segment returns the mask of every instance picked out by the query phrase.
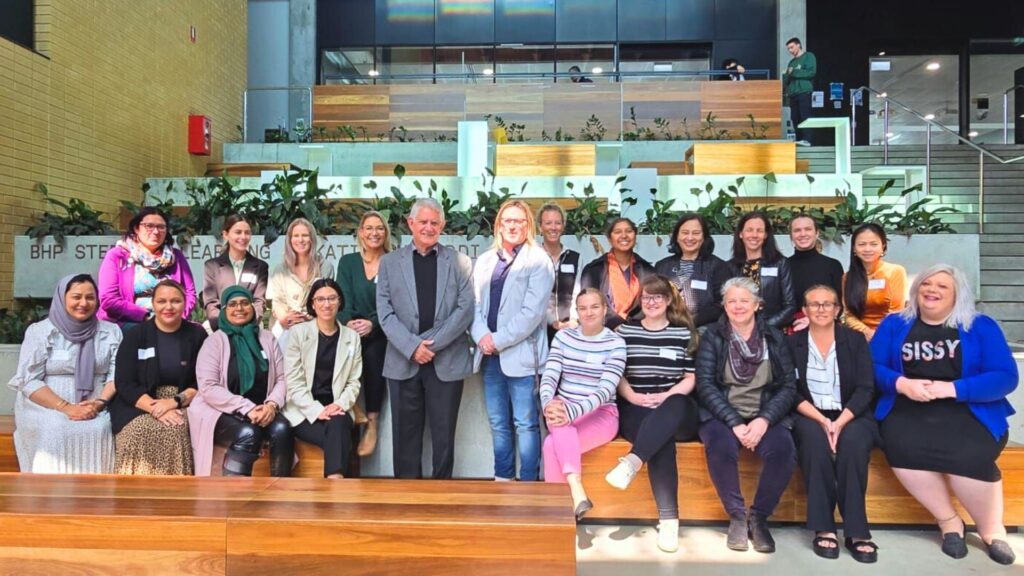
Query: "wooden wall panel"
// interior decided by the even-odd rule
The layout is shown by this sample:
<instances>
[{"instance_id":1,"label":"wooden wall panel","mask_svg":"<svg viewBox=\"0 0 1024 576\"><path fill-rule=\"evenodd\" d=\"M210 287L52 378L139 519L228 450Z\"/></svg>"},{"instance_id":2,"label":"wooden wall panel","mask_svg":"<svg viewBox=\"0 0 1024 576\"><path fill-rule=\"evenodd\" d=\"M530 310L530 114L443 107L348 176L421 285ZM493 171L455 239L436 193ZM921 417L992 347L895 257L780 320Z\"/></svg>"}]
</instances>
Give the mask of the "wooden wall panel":
<instances>
[{"instance_id":1,"label":"wooden wall panel","mask_svg":"<svg viewBox=\"0 0 1024 576\"><path fill-rule=\"evenodd\" d=\"M637 127L653 129L660 139L665 139L660 128L655 125L654 120L659 117L668 121L667 131L681 139L695 138L699 130L701 115L701 82L694 81L673 82L623 83L622 109L623 121L623 130L629 132L637 132ZM631 108L635 114L637 126L632 125Z\"/></svg>"},{"instance_id":2,"label":"wooden wall panel","mask_svg":"<svg viewBox=\"0 0 1024 576\"><path fill-rule=\"evenodd\" d=\"M697 175L720 174L764 174L770 172L778 174L796 174L796 147L794 142L731 142L696 142L693 146L693 173Z\"/></svg>"},{"instance_id":3,"label":"wooden wall panel","mask_svg":"<svg viewBox=\"0 0 1024 576\"><path fill-rule=\"evenodd\" d=\"M525 125L524 137L534 140L540 140L544 113L544 84L520 84L515 86L499 85L475 85L466 87L466 119L471 121L484 120L486 115L500 116L506 124L514 123Z\"/></svg>"},{"instance_id":4,"label":"wooden wall panel","mask_svg":"<svg viewBox=\"0 0 1024 576\"><path fill-rule=\"evenodd\" d=\"M701 117L706 118L709 113L713 113L719 128L728 130L732 139L743 139L742 131L752 132L752 126L748 114L754 116L756 126L767 125L766 138L782 138L781 113L782 101L780 81L760 81L733 82L713 81L700 83L701 97Z\"/></svg>"},{"instance_id":5,"label":"wooden wall panel","mask_svg":"<svg viewBox=\"0 0 1024 576\"><path fill-rule=\"evenodd\" d=\"M544 129L552 139L557 130L561 128L563 132L571 135L577 140L582 140L580 133L591 116L596 116L606 130L603 140L617 140L621 127L621 89L619 84L570 84L550 85L544 92Z\"/></svg>"},{"instance_id":6,"label":"wooden wall panel","mask_svg":"<svg viewBox=\"0 0 1024 576\"><path fill-rule=\"evenodd\" d=\"M555 144L545 145L508 144L496 146L495 159L495 176L592 176L596 174L596 144Z\"/></svg>"}]
</instances>

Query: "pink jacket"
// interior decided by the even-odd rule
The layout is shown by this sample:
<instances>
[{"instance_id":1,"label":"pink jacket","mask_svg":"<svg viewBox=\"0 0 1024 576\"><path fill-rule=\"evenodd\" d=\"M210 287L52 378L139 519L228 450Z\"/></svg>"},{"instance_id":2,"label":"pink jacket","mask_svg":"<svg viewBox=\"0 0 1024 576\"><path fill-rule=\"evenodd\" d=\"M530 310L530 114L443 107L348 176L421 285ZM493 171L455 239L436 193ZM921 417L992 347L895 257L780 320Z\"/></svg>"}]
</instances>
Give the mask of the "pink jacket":
<instances>
[{"instance_id":1,"label":"pink jacket","mask_svg":"<svg viewBox=\"0 0 1024 576\"><path fill-rule=\"evenodd\" d=\"M139 323L144 320L148 310L135 304L134 283L134 266L128 266L129 251L118 245L107 252L101 264L98 275L99 307L97 318L122 325L127 322ZM179 249L174 248L175 263L167 272L167 277L180 283L185 289L185 303L183 318L188 318L197 301L197 294L192 274L184 255Z\"/></svg>"},{"instance_id":2,"label":"pink jacket","mask_svg":"<svg viewBox=\"0 0 1024 576\"><path fill-rule=\"evenodd\" d=\"M213 464L214 430L220 415L238 412L246 413L257 405L243 396L231 393L227 387L227 373L231 350L228 337L219 330L206 339L197 357L196 370L198 392L187 409L196 476L210 476ZM268 331L260 329L259 341L268 358L268 393L266 399L274 402L280 407L284 407L286 398L286 376L283 366L283 356L273 335Z\"/></svg>"}]
</instances>

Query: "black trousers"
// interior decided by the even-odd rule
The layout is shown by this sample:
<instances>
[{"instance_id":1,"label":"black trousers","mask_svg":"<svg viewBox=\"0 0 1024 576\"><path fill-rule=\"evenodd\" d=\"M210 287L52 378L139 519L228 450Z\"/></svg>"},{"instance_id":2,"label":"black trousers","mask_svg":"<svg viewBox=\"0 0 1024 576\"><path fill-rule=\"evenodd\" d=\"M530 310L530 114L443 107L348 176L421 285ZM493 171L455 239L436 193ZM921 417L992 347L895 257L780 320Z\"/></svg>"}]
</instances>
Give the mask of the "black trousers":
<instances>
[{"instance_id":1,"label":"black trousers","mask_svg":"<svg viewBox=\"0 0 1024 576\"><path fill-rule=\"evenodd\" d=\"M453 470L455 434L457 421L463 390L463 380L453 381L443 381L438 378L432 364L422 365L414 377L404 380L388 379L391 407L394 461L394 471L397 478L422 478L422 451L425 422L429 421L432 445L432 478L437 479L451 479Z\"/></svg>"},{"instance_id":2,"label":"black trousers","mask_svg":"<svg viewBox=\"0 0 1024 576\"><path fill-rule=\"evenodd\" d=\"M745 513L745 503L740 487L738 464L739 454L742 448L732 429L717 419L711 419L701 425L699 435L704 444L710 476L726 512L733 518L741 518ZM751 511L757 515L768 517L773 513L790 480L796 465L795 448L790 430L776 423L768 428L754 452L762 461L762 469Z\"/></svg>"},{"instance_id":3,"label":"black trousers","mask_svg":"<svg viewBox=\"0 0 1024 576\"><path fill-rule=\"evenodd\" d=\"M675 443L696 440L699 423L699 411L696 403L690 396L672 395L656 408L652 409L636 405L622 399L618 401L620 434L633 444L631 452L647 464L649 480L658 510L659 519L678 519L678 475Z\"/></svg>"},{"instance_id":4,"label":"black trousers","mask_svg":"<svg viewBox=\"0 0 1024 576\"><path fill-rule=\"evenodd\" d=\"M867 486L869 461L878 436L878 424L874 419L867 417L858 417L848 423L841 432L834 457L822 427L811 419L796 414L793 431L797 446L799 461L804 477L807 495L807 528L816 532L836 532L834 514L837 504L844 523L844 533L846 537L869 539L871 536L865 510L865 497ZM837 413L822 412L829 418L839 417Z\"/></svg>"},{"instance_id":5,"label":"black trousers","mask_svg":"<svg viewBox=\"0 0 1024 576\"><path fill-rule=\"evenodd\" d=\"M366 412L371 413L380 413L387 387L386 380L383 376L383 371L387 342L387 340L382 331L362 340L362 383Z\"/></svg>"},{"instance_id":6,"label":"black trousers","mask_svg":"<svg viewBox=\"0 0 1024 576\"><path fill-rule=\"evenodd\" d=\"M807 130L798 128L799 124L811 116L811 92L789 96L790 115L795 131L797 140L808 140L807 136L808 134Z\"/></svg>"},{"instance_id":7,"label":"black trousers","mask_svg":"<svg viewBox=\"0 0 1024 576\"><path fill-rule=\"evenodd\" d=\"M352 433L353 423L350 415L348 413L326 420L318 420L312 423L304 420L294 428L294 435L301 440L315 445L323 449L324 461L324 478L331 474L340 473L345 477L349 476L349 461L352 445Z\"/></svg>"},{"instance_id":8,"label":"black trousers","mask_svg":"<svg viewBox=\"0 0 1024 576\"><path fill-rule=\"evenodd\" d=\"M273 477L290 477L294 458L294 446L291 427L288 421L279 413L267 427L257 426L249 421L230 414L222 414L217 421L214 431L214 444L227 448L222 469L225 476L251 476L253 465L258 458L260 450L264 442L268 442L270 455L270 472Z\"/></svg>"}]
</instances>

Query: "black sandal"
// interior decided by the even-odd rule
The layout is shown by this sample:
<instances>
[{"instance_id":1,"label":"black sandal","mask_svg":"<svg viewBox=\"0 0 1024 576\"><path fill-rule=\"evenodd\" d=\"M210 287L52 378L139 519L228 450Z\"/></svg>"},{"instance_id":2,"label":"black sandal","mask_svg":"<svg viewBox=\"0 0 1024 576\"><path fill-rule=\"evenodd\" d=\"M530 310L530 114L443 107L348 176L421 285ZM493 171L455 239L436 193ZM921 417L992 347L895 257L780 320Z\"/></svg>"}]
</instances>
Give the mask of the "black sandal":
<instances>
[{"instance_id":1,"label":"black sandal","mask_svg":"<svg viewBox=\"0 0 1024 576\"><path fill-rule=\"evenodd\" d=\"M877 562L877 551L879 547L873 541L867 540L856 542L851 538L845 538L845 546L855 560L862 563L873 563ZM869 547L871 551L865 551L858 549L861 547Z\"/></svg>"},{"instance_id":2,"label":"black sandal","mask_svg":"<svg viewBox=\"0 0 1024 576\"><path fill-rule=\"evenodd\" d=\"M812 541L812 549L817 556L828 559L837 559L839 556L839 542L836 537L816 536ZM827 543L833 544L831 547L823 545Z\"/></svg>"}]
</instances>

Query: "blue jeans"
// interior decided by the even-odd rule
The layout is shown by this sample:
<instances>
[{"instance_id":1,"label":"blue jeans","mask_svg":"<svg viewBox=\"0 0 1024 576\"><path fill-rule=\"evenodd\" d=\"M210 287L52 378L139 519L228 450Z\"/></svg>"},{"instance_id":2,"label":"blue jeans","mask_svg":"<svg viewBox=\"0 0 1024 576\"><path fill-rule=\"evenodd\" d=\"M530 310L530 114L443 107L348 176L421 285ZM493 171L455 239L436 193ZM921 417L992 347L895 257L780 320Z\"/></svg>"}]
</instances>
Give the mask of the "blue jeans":
<instances>
[{"instance_id":1,"label":"blue jeans","mask_svg":"<svg viewBox=\"0 0 1024 576\"><path fill-rule=\"evenodd\" d=\"M515 479L516 447L518 442L520 466L520 479L524 481L535 481L539 479L540 438L539 429L539 400L534 389L534 376L516 377L506 376L502 371L497 357L485 358L483 377L485 401L492 434L495 465L495 478ZM513 423L515 431L513 436Z\"/></svg>"}]
</instances>

